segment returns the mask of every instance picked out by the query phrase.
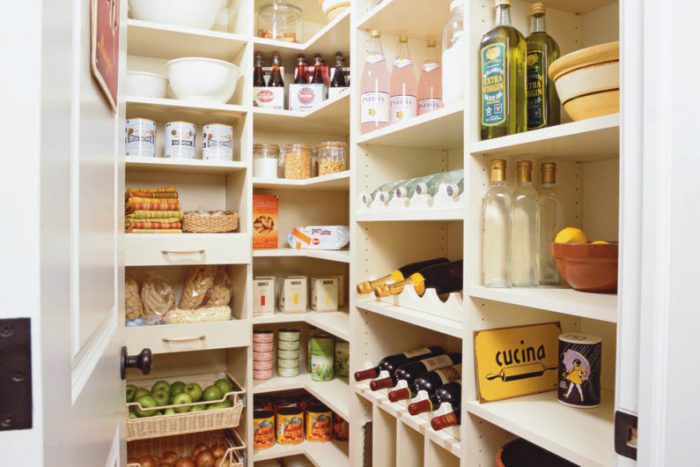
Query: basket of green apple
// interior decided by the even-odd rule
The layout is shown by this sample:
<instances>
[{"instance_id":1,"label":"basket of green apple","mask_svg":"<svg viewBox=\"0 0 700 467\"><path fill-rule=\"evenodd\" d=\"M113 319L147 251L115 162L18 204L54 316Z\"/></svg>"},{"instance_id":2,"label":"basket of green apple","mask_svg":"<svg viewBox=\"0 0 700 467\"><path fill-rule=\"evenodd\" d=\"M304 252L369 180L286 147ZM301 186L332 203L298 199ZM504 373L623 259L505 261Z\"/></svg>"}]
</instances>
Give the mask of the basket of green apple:
<instances>
[{"instance_id":1,"label":"basket of green apple","mask_svg":"<svg viewBox=\"0 0 700 467\"><path fill-rule=\"evenodd\" d=\"M126 391L128 418L127 426L128 432L127 437L128 441L238 427L243 407L242 396L245 392L242 387L230 374L219 373L184 377L172 382L164 380L139 380L131 384L127 384Z\"/></svg>"}]
</instances>

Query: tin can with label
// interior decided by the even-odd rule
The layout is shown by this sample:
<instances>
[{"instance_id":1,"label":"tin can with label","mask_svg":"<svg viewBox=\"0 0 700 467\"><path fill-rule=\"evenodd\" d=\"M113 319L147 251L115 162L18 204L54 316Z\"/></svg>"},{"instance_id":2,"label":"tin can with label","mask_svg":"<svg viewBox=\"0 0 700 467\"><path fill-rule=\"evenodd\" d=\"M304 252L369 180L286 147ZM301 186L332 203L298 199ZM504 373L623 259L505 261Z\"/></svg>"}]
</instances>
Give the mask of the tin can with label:
<instances>
[{"instance_id":1,"label":"tin can with label","mask_svg":"<svg viewBox=\"0 0 700 467\"><path fill-rule=\"evenodd\" d=\"M559 373L558 398L561 403L572 407L589 408L598 407L601 402L601 383L602 343L600 337L576 333L567 333L559 336Z\"/></svg>"},{"instance_id":2,"label":"tin can with label","mask_svg":"<svg viewBox=\"0 0 700 467\"><path fill-rule=\"evenodd\" d=\"M333 379L334 375L334 338L326 334L319 334L309 339L308 346L308 355L311 378L314 381L329 381Z\"/></svg>"},{"instance_id":3,"label":"tin can with label","mask_svg":"<svg viewBox=\"0 0 700 467\"><path fill-rule=\"evenodd\" d=\"M231 161L233 158L233 127L229 125L214 123L203 126L202 141L202 159L207 160Z\"/></svg>"},{"instance_id":4,"label":"tin can with label","mask_svg":"<svg viewBox=\"0 0 700 467\"><path fill-rule=\"evenodd\" d=\"M332 412L325 406L319 404L308 407L306 413L306 441L321 442L330 441L332 438L333 429Z\"/></svg>"},{"instance_id":5,"label":"tin can with label","mask_svg":"<svg viewBox=\"0 0 700 467\"><path fill-rule=\"evenodd\" d=\"M336 341L335 345L334 368L336 376L341 376L348 377L349 373L349 346L348 342L342 341Z\"/></svg>"},{"instance_id":6,"label":"tin can with label","mask_svg":"<svg viewBox=\"0 0 700 467\"><path fill-rule=\"evenodd\" d=\"M293 445L302 443L304 440L304 424L303 411L298 408L289 408L285 409L279 409L277 413L277 423L276 427L277 437L277 443L284 445Z\"/></svg>"},{"instance_id":7,"label":"tin can with label","mask_svg":"<svg viewBox=\"0 0 700 467\"><path fill-rule=\"evenodd\" d=\"M334 433L337 440L342 441L347 441L349 438L349 426L348 422L341 417L334 413Z\"/></svg>"},{"instance_id":8,"label":"tin can with label","mask_svg":"<svg viewBox=\"0 0 700 467\"><path fill-rule=\"evenodd\" d=\"M266 449L275 445L275 423L274 412L267 410L256 410L254 413L254 450Z\"/></svg>"},{"instance_id":9,"label":"tin can with label","mask_svg":"<svg viewBox=\"0 0 700 467\"><path fill-rule=\"evenodd\" d=\"M188 122L178 121L173 122L169 122L165 124L165 139L164 158L195 159L196 128L194 124Z\"/></svg>"},{"instance_id":10,"label":"tin can with label","mask_svg":"<svg viewBox=\"0 0 700 467\"><path fill-rule=\"evenodd\" d=\"M281 329L278 334L278 341L296 342L300 341L300 337L301 331L294 329Z\"/></svg>"},{"instance_id":11,"label":"tin can with label","mask_svg":"<svg viewBox=\"0 0 700 467\"><path fill-rule=\"evenodd\" d=\"M127 119L125 129L126 133L125 150L127 156L140 157L155 157L156 145L156 123L152 120L141 118L136 118L132 119Z\"/></svg>"}]
</instances>

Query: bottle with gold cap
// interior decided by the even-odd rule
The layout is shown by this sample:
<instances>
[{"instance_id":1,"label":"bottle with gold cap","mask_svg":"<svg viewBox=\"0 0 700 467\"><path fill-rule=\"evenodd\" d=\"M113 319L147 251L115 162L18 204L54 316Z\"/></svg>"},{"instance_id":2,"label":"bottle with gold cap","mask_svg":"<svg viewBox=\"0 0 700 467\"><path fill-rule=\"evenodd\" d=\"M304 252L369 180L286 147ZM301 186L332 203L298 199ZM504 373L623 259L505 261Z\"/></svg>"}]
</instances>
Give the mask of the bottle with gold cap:
<instances>
[{"instance_id":1,"label":"bottle with gold cap","mask_svg":"<svg viewBox=\"0 0 700 467\"><path fill-rule=\"evenodd\" d=\"M425 60L422 66L418 89L418 114L420 115L428 113L443 107L442 90L442 74L441 65L438 59L436 49L436 41L430 38L427 42L427 51Z\"/></svg>"},{"instance_id":2,"label":"bottle with gold cap","mask_svg":"<svg viewBox=\"0 0 700 467\"><path fill-rule=\"evenodd\" d=\"M539 256L540 274L539 283L542 284L552 285L559 284L560 280L556 265L551 249L551 245L556 235L563 227L563 212L561 199L555 190L556 178L556 164L552 162L543 162L541 165L541 187L538 193L538 199L540 215L540 247Z\"/></svg>"},{"instance_id":3,"label":"bottle with gold cap","mask_svg":"<svg viewBox=\"0 0 700 467\"><path fill-rule=\"evenodd\" d=\"M517 185L512 198L511 221L511 282L514 287L533 287L538 285L539 266L539 251L540 247L539 234L540 226L538 197L532 182L532 174L533 162L528 160L517 161L516 171L517 175Z\"/></svg>"},{"instance_id":4,"label":"bottle with gold cap","mask_svg":"<svg viewBox=\"0 0 700 467\"><path fill-rule=\"evenodd\" d=\"M560 56L559 46L552 37L547 34L545 28L545 7L543 1L530 4L531 19L530 24L530 34L527 38L527 104L528 130L559 124L560 120L560 102L553 81L549 79L548 72L550 64Z\"/></svg>"},{"instance_id":5,"label":"bottle with gold cap","mask_svg":"<svg viewBox=\"0 0 700 467\"><path fill-rule=\"evenodd\" d=\"M417 87L413 59L412 61L408 47L408 37L402 34L399 38L398 54L393 63L390 88L391 90L391 123L398 123L412 118L417 115Z\"/></svg>"},{"instance_id":6,"label":"bottle with gold cap","mask_svg":"<svg viewBox=\"0 0 700 467\"><path fill-rule=\"evenodd\" d=\"M462 290L463 286L463 260L458 261L438 264L427 267L411 275L403 281L379 287L375 289L375 296L379 298L395 295L399 295L405 287L413 287L418 296L423 296L427 289L434 289L438 295L444 295Z\"/></svg>"},{"instance_id":7,"label":"bottle with gold cap","mask_svg":"<svg viewBox=\"0 0 700 467\"><path fill-rule=\"evenodd\" d=\"M491 161L489 174L490 186L482 201L482 284L487 287L497 287L502 288L511 286L510 273L511 195L506 183L506 161L498 159Z\"/></svg>"},{"instance_id":8,"label":"bottle with gold cap","mask_svg":"<svg viewBox=\"0 0 700 467\"><path fill-rule=\"evenodd\" d=\"M527 61L526 57L527 49L525 40L521 33L511 25L510 0L495 0L496 10L496 26L483 36L480 45L480 116L481 138L486 139L521 132L527 130Z\"/></svg>"},{"instance_id":9,"label":"bottle with gold cap","mask_svg":"<svg viewBox=\"0 0 700 467\"><path fill-rule=\"evenodd\" d=\"M360 294L370 294L377 288L388 284L401 282L415 273L423 269L437 264L448 263L448 259L443 257L439 257L408 264L398 268L385 276L375 280L362 282L357 285L357 292Z\"/></svg>"}]
</instances>

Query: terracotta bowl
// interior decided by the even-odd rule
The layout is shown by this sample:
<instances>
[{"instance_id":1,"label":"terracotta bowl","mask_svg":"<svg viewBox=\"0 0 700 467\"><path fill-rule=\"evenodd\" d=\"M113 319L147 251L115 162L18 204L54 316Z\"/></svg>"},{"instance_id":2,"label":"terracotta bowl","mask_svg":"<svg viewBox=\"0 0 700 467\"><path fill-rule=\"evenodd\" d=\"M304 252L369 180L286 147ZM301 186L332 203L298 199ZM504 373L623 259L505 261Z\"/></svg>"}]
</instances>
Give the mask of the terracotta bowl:
<instances>
[{"instance_id":1,"label":"terracotta bowl","mask_svg":"<svg viewBox=\"0 0 700 467\"><path fill-rule=\"evenodd\" d=\"M613 293L617 292L618 276L618 243L612 242L608 244L576 244L572 243L566 244L552 243L552 253L556 260L557 268L563 280L570 286L576 290L587 292L608 293Z\"/></svg>"}]
</instances>

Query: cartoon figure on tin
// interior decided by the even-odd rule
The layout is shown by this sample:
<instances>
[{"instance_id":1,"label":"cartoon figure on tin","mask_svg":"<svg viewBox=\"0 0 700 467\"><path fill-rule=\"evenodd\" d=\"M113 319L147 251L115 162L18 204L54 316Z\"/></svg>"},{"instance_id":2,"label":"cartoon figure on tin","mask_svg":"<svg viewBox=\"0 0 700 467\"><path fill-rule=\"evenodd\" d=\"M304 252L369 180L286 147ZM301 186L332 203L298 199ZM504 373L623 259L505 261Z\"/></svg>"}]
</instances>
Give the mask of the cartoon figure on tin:
<instances>
[{"instance_id":1,"label":"cartoon figure on tin","mask_svg":"<svg viewBox=\"0 0 700 467\"><path fill-rule=\"evenodd\" d=\"M590 365L587 359L578 352L570 349L563 354L563 363L566 370L563 374L564 379L569 382L568 389L564 398L569 399L574 388L576 388L580 396L581 402L584 402L584 397L582 387L583 383L588 380L590 373Z\"/></svg>"}]
</instances>

